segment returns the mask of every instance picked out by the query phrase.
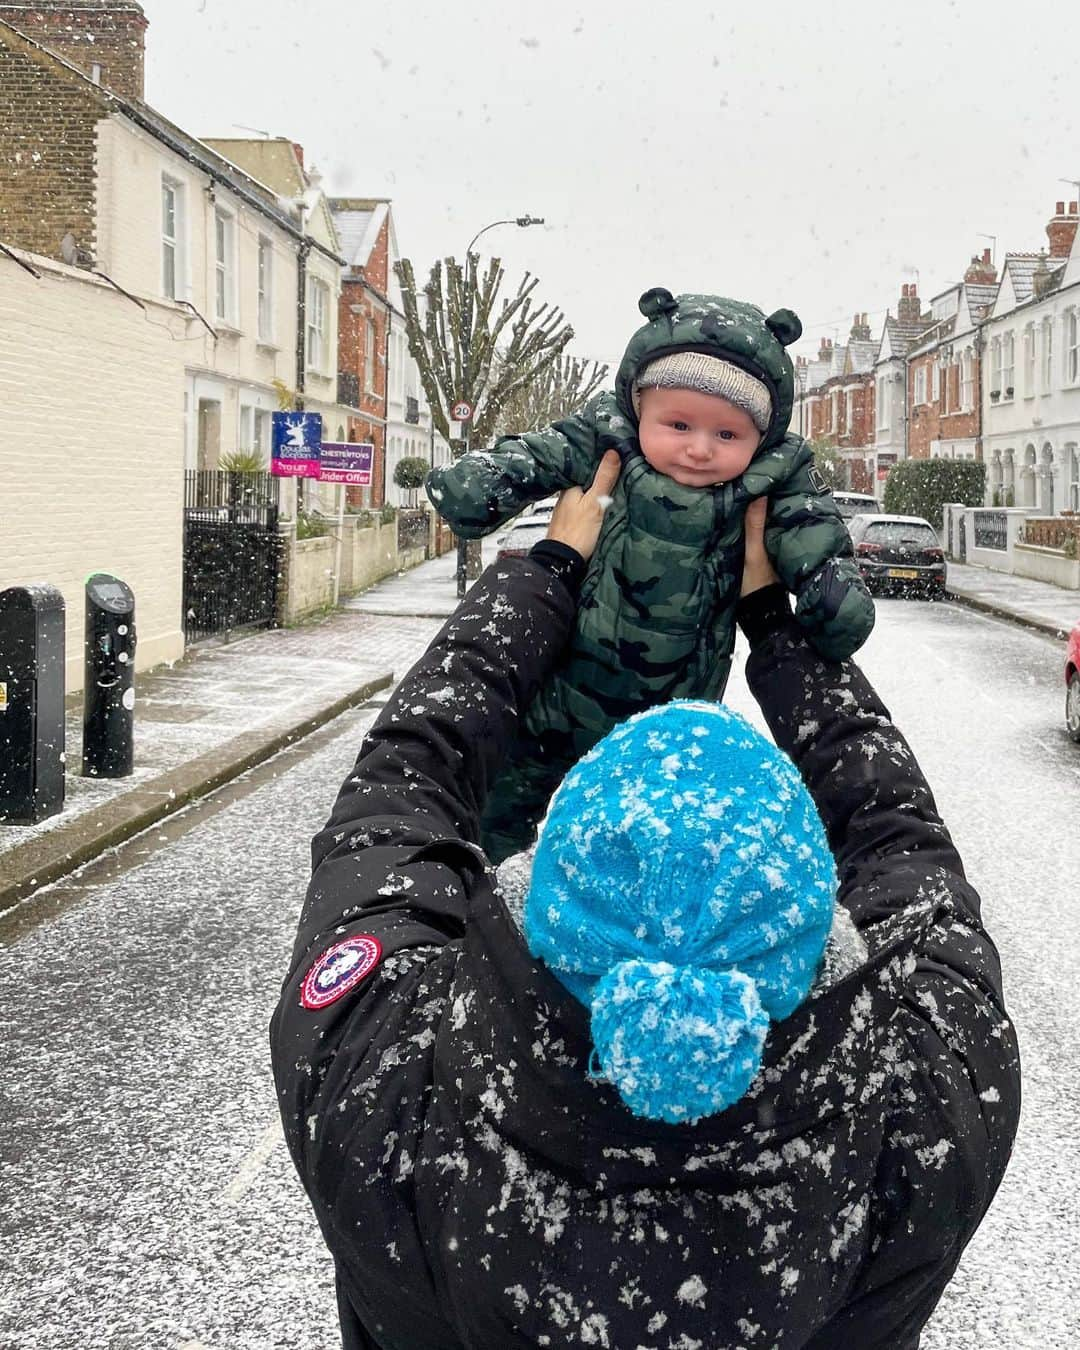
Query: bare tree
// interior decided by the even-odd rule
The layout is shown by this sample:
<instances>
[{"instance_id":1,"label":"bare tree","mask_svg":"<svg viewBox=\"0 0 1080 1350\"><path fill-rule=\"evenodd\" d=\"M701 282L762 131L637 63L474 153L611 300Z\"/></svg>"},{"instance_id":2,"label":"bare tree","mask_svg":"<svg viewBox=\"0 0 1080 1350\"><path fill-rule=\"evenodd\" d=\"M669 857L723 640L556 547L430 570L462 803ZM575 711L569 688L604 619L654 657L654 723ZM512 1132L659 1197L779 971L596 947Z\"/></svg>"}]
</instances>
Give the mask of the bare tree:
<instances>
[{"instance_id":1,"label":"bare tree","mask_svg":"<svg viewBox=\"0 0 1080 1350\"><path fill-rule=\"evenodd\" d=\"M505 401L495 429L498 435L535 431L578 411L605 381L609 370L607 365L578 358L563 356L548 366L529 384L520 387Z\"/></svg>"},{"instance_id":2,"label":"bare tree","mask_svg":"<svg viewBox=\"0 0 1080 1350\"><path fill-rule=\"evenodd\" d=\"M508 401L556 362L574 335L561 310L547 304L537 304L533 296L538 279L526 273L514 294L499 299L504 273L500 260L493 257L482 276L477 272L478 254L468 253L464 268L453 256L434 263L422 292L418 290L413 265L407 258L394 264L401 289L409 350L415 360L436 429L450 442L455 457L489 441ZM479 574L479 547L466 551L459 540L458 591L463 594L465 577ZM460 435L452 436L450 410L461 399L473 406L472 420L464 424Z\"/></svg>"}]
</instances>

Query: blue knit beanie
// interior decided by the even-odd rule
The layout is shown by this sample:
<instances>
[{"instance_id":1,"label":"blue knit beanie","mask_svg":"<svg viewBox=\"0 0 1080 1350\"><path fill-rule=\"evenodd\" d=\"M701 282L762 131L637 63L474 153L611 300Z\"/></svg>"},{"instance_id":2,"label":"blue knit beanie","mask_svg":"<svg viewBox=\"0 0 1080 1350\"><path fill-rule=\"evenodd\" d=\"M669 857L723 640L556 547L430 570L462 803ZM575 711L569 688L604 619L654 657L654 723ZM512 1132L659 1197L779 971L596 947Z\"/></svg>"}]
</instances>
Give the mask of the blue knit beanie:
<instances>
[{"instance_id":1,"label":"blue knit beanie","mask_svg":"<svg viewBox=\"0 0 1080 1350\"><path fill-rule=\"evenodd\" d=\"M575 766L555 795L535 853L523 921L528 947L589 1010L598 1074L613 1084L635 1115L686 1124L723 1110L741 1097L757 1074L770 1021L785 1018L804 1000L813 982L832 923L837 880L833 860L816 808L791 760L736 713L718 704L676 702L644 712L617 727Z\"/></svg>"}]
</instances>

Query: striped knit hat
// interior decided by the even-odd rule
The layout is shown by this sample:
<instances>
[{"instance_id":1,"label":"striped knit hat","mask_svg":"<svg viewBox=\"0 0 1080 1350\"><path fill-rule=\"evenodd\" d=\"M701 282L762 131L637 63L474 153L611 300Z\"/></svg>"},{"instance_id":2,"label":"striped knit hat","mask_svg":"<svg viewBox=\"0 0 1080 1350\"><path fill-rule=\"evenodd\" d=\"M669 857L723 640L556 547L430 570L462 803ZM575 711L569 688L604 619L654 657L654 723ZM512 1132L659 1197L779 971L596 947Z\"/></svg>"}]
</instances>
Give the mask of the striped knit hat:
<instances>
[{"instance_id":1,"label":"striped knit hat","mask_svg":"<svg viewBox=\"0 0 1080 1350\"><path fill-rule=\"evenodd\" d=\"M770 424L772 416L772 398L765 384L736 365L701 352L681 352L662 356L645 366L633 382L632 397L635 413L640 416L640 393L645 388L690 389L722 398L747 413L763 435Z\"/></svg>"}]
</instances>

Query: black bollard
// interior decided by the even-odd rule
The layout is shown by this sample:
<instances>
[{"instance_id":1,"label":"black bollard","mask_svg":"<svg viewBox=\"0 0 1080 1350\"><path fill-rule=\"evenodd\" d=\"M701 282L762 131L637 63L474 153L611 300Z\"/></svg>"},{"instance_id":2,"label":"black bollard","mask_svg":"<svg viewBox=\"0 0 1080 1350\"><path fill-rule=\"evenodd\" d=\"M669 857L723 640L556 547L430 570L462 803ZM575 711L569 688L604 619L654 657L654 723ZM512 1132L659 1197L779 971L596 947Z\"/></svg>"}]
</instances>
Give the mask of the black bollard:
<instances>
[{"instance_id":1,"label":"black bollard","mask_svg":"<svg viewBox=\"0 0 1080 1350\"><path fill-rule=\"evenodd\" d=\"M133 739L134 707L134 662L136 641L133 592L125 583L107 573L94 573L86 581L83 753L83 774L87 776L117 778L131 774L134 766Z\"/></svg>"},{"instance_id":2,"label":"black bollard","mask_svg":"<svg viewBox=\"0 0 1080 1350\"><path fill-rule=\"evenodd\" d=\"M7 824L34 824L62 810L65 790L64 765L65 614L63 594L52 585L38 584L8 588L0 593L0 822Z\"/></svg>"}]
</instances>

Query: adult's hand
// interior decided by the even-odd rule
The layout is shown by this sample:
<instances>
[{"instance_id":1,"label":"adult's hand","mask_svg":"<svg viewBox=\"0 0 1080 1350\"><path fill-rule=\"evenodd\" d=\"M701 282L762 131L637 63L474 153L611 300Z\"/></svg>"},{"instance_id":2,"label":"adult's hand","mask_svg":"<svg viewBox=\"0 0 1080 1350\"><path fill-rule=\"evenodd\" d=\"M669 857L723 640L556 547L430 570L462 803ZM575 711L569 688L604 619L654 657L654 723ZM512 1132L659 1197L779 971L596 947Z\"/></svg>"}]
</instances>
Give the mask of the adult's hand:
<instances>
[{"instance_id":1,"label":"adult's hand","mask_svg":"<svg viewBox=\"0 0 1080 1350\"><path fill-rule=\"evenodd\" d=\"M740 596L744 596L780 581L765 550L764 532L767 509L767 499L763 496L753 501L747 509L744 524L745 546L744 564Z\"/></svg>"},{"instance_id":2,"label":"adult's hand","mask_svg":"<svg viewBox=\"0 0 1080 1350\"><path fill-rule=\"evenodd\" d=\"M603 456L597 469L592 483L586 491L577 486L565 489L560 495L549 524L547 538L564 544L578 552L583 559L588 560L594 551L599 537L604 511L610 503L610 495L618 478L621 466L617 451L609 450Z\"/></svg>"}]
</instances>

